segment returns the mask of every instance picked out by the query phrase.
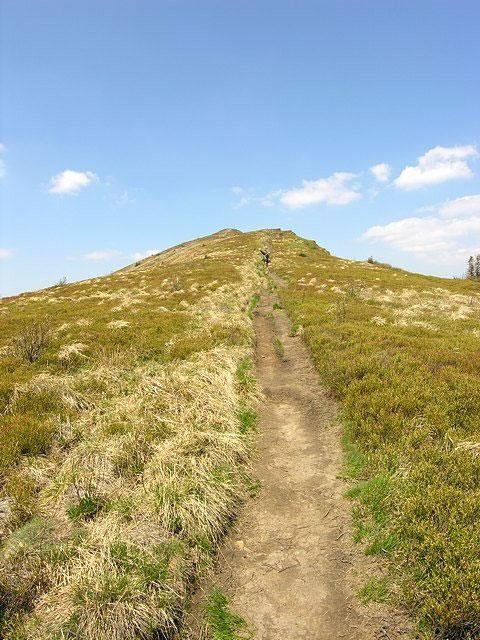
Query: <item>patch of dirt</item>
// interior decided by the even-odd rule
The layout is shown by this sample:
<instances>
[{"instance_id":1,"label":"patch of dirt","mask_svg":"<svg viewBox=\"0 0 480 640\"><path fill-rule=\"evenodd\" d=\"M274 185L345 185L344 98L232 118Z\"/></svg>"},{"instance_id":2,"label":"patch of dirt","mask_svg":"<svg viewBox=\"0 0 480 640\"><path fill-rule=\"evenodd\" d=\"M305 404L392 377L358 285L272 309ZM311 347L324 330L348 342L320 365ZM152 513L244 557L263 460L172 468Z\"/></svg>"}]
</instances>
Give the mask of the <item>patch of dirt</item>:
<instances>
[{"instance_id":1,"label":"patch of dirt","mask_svg":"<svg viewBox=\"0 0 480 640\"><path fill-rule=\"evenodd\" d=\"M408 624L400 613L379 605L362 606L356 595L358 589L375 570L375 566L352 541L350 526L350 505L343 495L347 486L338 476L342 458L336 405L321 386L302 338L289 336L290 324L283 310L272 311L275 298L266 292L262 297L255 319L257 346L257 373L265 398L261 406L256 460L254 476L261 482L260 494L245 505L235 526L225 541L214 580L204 587L207 592L214 584L227 595L232 609L243 617L254 631L255 640L371 640L376 639L393 640L410 637ZM278 339L284 345L283 351L278 349ZM202 637L198 631L192 638Z\"/></svg>"}]
</instances>

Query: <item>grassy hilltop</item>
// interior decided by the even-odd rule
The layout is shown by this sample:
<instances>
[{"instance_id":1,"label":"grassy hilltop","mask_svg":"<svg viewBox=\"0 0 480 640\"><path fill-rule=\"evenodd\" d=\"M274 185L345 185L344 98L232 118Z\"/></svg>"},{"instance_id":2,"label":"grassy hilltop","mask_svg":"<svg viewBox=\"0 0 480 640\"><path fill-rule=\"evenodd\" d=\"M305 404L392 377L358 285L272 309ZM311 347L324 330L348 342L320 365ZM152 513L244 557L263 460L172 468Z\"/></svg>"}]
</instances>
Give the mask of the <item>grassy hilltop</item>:
<instances>
[{"instance_id":1,"label":"grassy hilltop","mask_svg":"<svg viewBox=\"0 0 480 640\"><path fill-rule=\"evenodd\" d=\"M279 292L297 331L301 328L322 379L342 405L345 429L346 474L358 481L348 493L355 500L354 515L357 540L363 542L367 553L385 556L390 560L395 587L400 591L402 600L417 616L425 636L453 639L480 638L480 291L478 283L465 280L450 280L413 274L381 264L343 260L333 257L314 243L293 236L271 239L276 271L287 283Z\"/></svg>"},{"instance_id":2,"label":"grassy hilltop","mask_svg":"<svg viewBox=\"0 0 480 640\"><path fill-rule=\"evenodd\" d=\"M268 282L259 262L258 248L270 247L273 269L285 282L277 291L292 320L292 331L304 335L323 382L339 400L345 425L346 475L350 477L356 537L368 553L383 556L392 570L387 590L415 613L424 638L476 638L480 632L480 294L477 283L415 275L380 264L342 260L290 232L271 230L247 233L229 230L173 248L108 276L0 300L0 396L2 420L0 447L0 635L9 640L171 638L196 575L207 566L248 484L248 453L258 391L251 370L253 350L252 312L259 292Z\"/></svg>"},{"instance_id":3,"label":"grassy hilltop","mask_svg":"<svg viewBox=\"0 0 480 640\"><path fill-rule=\"evenodd\" d=\"M249 432L255 417L251 407L257 391L250 372L252 346L251 303L260 286L257 252L258 235L226 231L167 251L111 275L3 300L0 308L2 351L0 382L2 437L0 444L0 533L2 540L0 563L0 591L4 638L104 638L169 637L176 626L191 579L208 561L247 483L245 468Z\"/></svg>"}]
</instances>

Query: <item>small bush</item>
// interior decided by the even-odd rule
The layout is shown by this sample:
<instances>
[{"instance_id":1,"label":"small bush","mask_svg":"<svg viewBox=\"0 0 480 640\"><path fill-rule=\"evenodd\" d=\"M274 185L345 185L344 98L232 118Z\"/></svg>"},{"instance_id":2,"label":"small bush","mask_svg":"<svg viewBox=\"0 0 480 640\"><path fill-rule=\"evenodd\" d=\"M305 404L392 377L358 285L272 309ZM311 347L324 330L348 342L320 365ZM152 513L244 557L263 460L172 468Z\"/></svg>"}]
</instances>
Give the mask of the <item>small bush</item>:
<instances>
[{"instance_id":1,"label":"small bush","mask_svg":"<svg viewBox=\"0 0 480 640\"><path fill-rule=\"evenodd\" d=\"M35 322L29 326L25 327L19 335L13 339L12 349L15 355L20 358L25 360L30 363L37 361L40 356L50 343L50 331L47 325L43 322Z\"/></svg>"}]
</instances>

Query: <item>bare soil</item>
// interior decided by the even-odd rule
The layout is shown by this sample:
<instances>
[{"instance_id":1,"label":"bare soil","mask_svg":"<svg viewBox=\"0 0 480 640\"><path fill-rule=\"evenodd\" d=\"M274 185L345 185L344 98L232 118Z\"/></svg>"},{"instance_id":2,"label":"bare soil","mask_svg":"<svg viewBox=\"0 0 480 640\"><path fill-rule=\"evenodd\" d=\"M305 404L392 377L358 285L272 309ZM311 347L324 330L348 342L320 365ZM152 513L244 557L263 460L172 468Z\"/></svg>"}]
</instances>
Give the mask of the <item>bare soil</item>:
<instances>
[{"instance_id":1,"label":"bare soil","mask_svg":"<svg viewBox=\"0 0 480 640\"><path fill-rule=\"evenodd\" d=\"M246 503L234 528L225 541L213 583L227 595L232 609L243 617L252 629L255 640L366 640L379 639L392 640L410 637L407 623L402 615L383 605L361 605L356 594L365 580L378 570L353 542L350 527L350 505L343 495L347 486L339 476L341 468L341 432L335 403L321 386L302 338L289 336L290 324L283 310L273 310L274 294L264 293L255 318L257 349L257 374L265 397L260 409L255 475L261 483L260 495ZM278 339L283 344L284 354L279 348ZM205 590L213 588L210 581Z\"/></svg>"}]
</instances>

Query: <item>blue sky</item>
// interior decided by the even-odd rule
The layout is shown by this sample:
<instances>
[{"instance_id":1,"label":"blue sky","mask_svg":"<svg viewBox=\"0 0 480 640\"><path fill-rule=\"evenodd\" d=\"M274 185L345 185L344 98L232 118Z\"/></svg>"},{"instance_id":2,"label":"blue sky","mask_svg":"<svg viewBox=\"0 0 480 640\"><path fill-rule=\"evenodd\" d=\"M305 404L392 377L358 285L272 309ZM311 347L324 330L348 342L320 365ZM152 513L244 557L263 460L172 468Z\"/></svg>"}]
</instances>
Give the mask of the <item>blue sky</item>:
<instances>
[{"instance_id":1,"label":"blue sky","mask_svg":"<svg viewBox=\"0 0 480 640\"><path fill-rule=\"evenodd\" d=\"M480 249L480 88L478 84L480 5L477 1L397 1L123 0L3 0L2 7L1 198L0 293L4 295L51 285L65 275L69 281L108 272L130 262L142 254L229 226L245 230L267 227L291 228L344 258L374 257L409 269L442 275L460 275L467 255Z\"/></svg>"}]
</instances>

